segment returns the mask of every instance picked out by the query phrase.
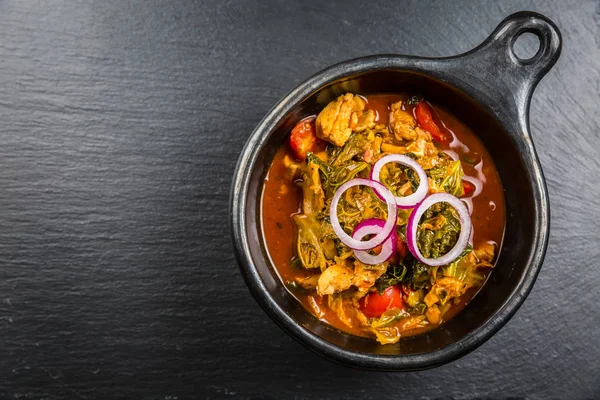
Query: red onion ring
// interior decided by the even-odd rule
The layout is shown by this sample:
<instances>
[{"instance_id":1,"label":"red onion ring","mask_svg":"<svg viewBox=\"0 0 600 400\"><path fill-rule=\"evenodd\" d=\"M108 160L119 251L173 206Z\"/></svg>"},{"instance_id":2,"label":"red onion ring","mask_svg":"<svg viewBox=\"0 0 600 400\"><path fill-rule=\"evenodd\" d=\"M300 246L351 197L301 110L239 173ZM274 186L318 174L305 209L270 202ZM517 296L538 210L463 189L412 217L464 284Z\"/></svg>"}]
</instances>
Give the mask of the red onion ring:
<instances>
[{"instance_id":1,"label":"red onion ring","mask_svg":"<svg viewBox=\"0 0 600 400\"><path fill-rule=\"evenodd\" d=\"M468 243L472 227L469 211L460 199L447 193L437 193L429 196L414 208L409 218L407 226L407 243L410 251L415 257L419 261L430 266L439 266L448 264L458 258ZM441 202L445 202L452 206L458 213L461 226L461 231L454 247L446 254L438 258L433 259L424 257L418 248L417 237L417 227L422 216L431 206Z\"/></svg>"},{"instance_id":2,"label":"red onion ring","mask_svg":"<svg viewBox=\"0 0 600 400\"><path fill-rule=\"evenodd\" d=\"M397 216L397 209L393 194L382 184L372 180L360 178L355 178L341 185L335 193L332 200L330 210L330 221L335 233L344 244L354 250L369 250L383 243L390 235L396 226ZM357 240L347 234L341 226L337 214L337 209L340 198L345 191L354 186L367 186L377 191L383 196L388 208L388 216L384 226L376 236L367 241L363 241Z\"/></svg>"},{"instance_id":3,"label":"red onion ring","mask_svg":"<svg viewBox=\"0 0 600 400\"><path fill-rule=\"evenodd\" d=\"M379 176L382 168L386 164L390 162L396 162L414 170L419 178L419 185L416 191L412 194L408 196L394 196L396 205L402 209L411 208L424 199L428 192L429 188L428 179L425 170L413 159L407 156L399 154L390 154L383 157L376 162L372 168L370 178L373 180L381 183ZM376 189L375 188L377 194L379 194Z\"/></svg>"},{"instance_id":4,"label":"red onion ring","mask_svg":"<svg viewBox=\"0 0 600 400\"><path fill-rule=\"evenodd\" d=\"M398 243L398 236L395 228L393 229L391 234L383 243L380 253L376 255L372 255L365 251L361 251L355 250L354 253L356 259L365 264L372 265L380 264L390 259L397 249ZM355 227L352 237L357 240L360 240L368 235L379 233L385 225L385 221L381 219L372 218L363 221Z\"/></svg>"}]
</instances>

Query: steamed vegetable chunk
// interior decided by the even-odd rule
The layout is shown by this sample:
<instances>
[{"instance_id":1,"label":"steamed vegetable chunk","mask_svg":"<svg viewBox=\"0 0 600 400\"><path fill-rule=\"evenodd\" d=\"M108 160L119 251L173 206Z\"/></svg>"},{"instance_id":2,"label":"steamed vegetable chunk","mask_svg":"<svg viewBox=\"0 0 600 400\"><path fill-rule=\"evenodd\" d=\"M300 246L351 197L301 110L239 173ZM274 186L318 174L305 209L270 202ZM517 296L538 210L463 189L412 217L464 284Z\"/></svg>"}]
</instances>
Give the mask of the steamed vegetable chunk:
<instances>
[{"instance_id":1,"label":"steamed vegetable chunk","mask_svg":"<svg viewBox=\"0 0 600 400\"><path fill-rule=\"evenodd\" d=\"M283 175L290 186L297 186L300 199L296 212L291 216L295 230L289 238L294 240L289 286L298 298L307 299L311 312L342 330L355 334L374 338L382 344L396 343L404 336L421 333L442 324L458 312L484 283L499 249L504 221L500 186L491 175L488 183L482 181L484 195L489 185L498 185L500 195L494 195L494 210L499 209L500 221L493 232L486 231L479 219L487 211L482 208L483 200L473 196L472 180L478 180L476 167L451 157L445 137L459 137L455 132L447 132L438 118L436 109L422 99L393 96L384 96L377 102L347 92L326 105L313 121L316 137L327 142L327 147L316 148L311 135L305 142L296 137L297 146L291 145L296 161L284 161ZM397 208L392 236L398 240L392 254L383 261L373 265L358 260L355 251L342 241L332 225L331 202L341 185L355 178L372 179L373 165L388 154L401 154L420 166L428 194L445 193L472 202L474 230L470 244L463 250L453 250L458 257L443 265L434 267L412 254L407 243L407 225L414 207ZM449 253L455 246L463 227L456 209L447 203L440 202L428 208L417 223L415 240L419 251L426 259L436 259ZM353 186L341 194L335 216L344 232L351 236L362 221L373 219L383 221L388 220L388 207L385 200L369 186ZM388 162L378 173L379 180L395 197L413 196L422 182L413 169L398 163ZM365 252L374 256L383 251L383 243ZM306 124L292 132L310 132L310 126ZM453 147L454 151L468 151L467 145ZM299 157L298 149L306 151ZM462 179L469 175L469 182Z\"/></svg>"}]
</instances>

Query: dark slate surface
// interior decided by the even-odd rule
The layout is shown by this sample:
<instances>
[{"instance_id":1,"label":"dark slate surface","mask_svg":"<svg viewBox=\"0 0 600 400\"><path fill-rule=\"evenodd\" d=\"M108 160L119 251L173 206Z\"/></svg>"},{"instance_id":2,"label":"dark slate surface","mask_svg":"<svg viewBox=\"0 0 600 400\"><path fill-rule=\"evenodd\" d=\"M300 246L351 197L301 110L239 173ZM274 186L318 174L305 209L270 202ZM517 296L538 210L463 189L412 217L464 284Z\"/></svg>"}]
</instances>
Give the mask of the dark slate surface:
<instances>
[{"instance_id":1,"label":"dark slate surface","mask_svg":"<svg viewBox=\"0 0 600 400\"><path fill-rule=\"evenodd\" d=\"M0 13L0 398L102 398L117 397L161 399L210 398L396 398L401 395L421 399L514 398L600 398L600 314L596 306L600 293L599 240L600 188L600 1L377 2L283 1L242 2L110 1L1 1ZM276 327L250 297L235 264L226 220L229 187L236 159L250 131L272 105L297 83L330 64L360 55L394 52L440 57L466 51L482 41L505 16L526 8L549 15L563 31L563 56L537 89L531 107L531 130L547 177L552 205L552 232L546 261L533 292L516 316L492 340L461 360L434 370L404 374L361 372L335 365L307 351Z\"/></svg>"}]
</instances>

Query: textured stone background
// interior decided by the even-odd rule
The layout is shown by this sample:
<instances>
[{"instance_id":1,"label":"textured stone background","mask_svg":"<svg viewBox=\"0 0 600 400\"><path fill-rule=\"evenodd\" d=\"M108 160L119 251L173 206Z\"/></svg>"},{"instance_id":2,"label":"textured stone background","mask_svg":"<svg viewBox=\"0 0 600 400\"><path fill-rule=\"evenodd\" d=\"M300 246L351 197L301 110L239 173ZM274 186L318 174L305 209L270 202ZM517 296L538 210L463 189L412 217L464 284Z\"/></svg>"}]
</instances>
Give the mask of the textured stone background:
<instances>
[{"instance_id":1,"label":"textured stone background","mask_svg":"<svg viewBox=\"0 0 600 400\"><path fill-rule=\"evenodd\" d=\"M259 1L4 1L0 2L0 398L103 398L116 397L161 399L210 398L419 398L423 399L512 398L600 398L599 228L600 208L600 1L377 1ZM285 335L253 301L237 270L228 231L227 208L230 181L237 157L252 128L278 99L302 80L330 64L363 55L390 52L442 57L466 51L481 42L505 16L522 9L536 10L552 18L563 31L563 56L538 87L531 106L531 128L548 182L552 209L552 232L546 262L531 295L513 319L486 344L457 362L429 371L402 374L363 372L338 366L316 356Z\"/></svg>"}]
</instances>

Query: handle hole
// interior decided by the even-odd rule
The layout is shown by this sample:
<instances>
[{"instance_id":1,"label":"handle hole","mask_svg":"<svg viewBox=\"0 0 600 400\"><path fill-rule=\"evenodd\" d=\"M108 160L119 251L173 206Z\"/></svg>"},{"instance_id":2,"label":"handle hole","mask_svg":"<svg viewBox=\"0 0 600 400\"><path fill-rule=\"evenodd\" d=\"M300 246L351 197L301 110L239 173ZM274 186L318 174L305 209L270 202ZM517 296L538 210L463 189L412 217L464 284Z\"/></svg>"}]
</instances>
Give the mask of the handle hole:
<instances>
[{"instance_id":1,"label":"handle hole","mask_svg":"<svg viewBox=\"0 0 600 400\"><path fill-rule=\"evenodd\" d=\"M512 50L514 54L519 60L524 62L528 61L532 59L537 55L540 50L541 43L539 36L533 33L529 32L525 32L520 34L513 43Z\"/></svg>"}]
</instances>

